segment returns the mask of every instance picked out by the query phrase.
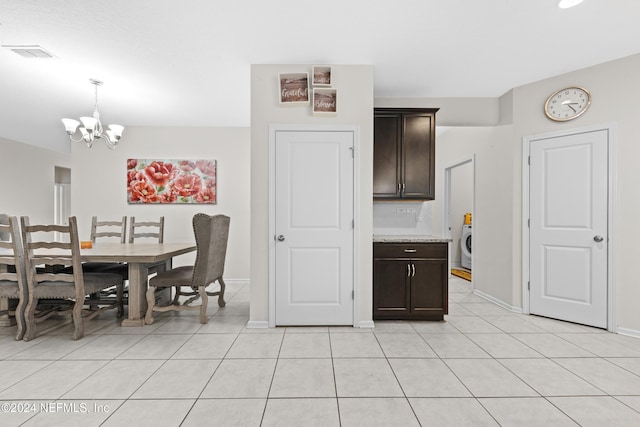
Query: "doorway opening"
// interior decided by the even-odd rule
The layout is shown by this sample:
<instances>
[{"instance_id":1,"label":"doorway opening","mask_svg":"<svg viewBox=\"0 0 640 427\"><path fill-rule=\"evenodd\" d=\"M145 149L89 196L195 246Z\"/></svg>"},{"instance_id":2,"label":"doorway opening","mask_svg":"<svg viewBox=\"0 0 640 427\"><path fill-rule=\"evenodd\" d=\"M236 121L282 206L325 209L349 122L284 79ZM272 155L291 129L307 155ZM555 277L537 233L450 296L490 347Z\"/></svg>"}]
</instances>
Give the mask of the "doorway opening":
<instances>
[{"instance_id":1,"label":"doorway opening","mask_svg":"<svg viewBox=\"0 0 640 427\"><path fill-rule=\"evenodd\" d=\"M57 166L55 166L54 175L54 224L59 225L67 225L71 210L71 169ZM63 237L56 232L54 238L57 239Z\"/></svg>"},{"instance_id":2,"label":"doorway opening","mask_svg":"<svg viewBox=\"0 0 640 427\"><path fill-rule=\"evenodd\" d=\"M475 154L445 166L444 172L445 190L442 234L446 237L452 239L449 249L449 277L451 277L451 269L468 273L473 291L473 239L472 235L475 201Z\"/></svg>"}]
</instances>

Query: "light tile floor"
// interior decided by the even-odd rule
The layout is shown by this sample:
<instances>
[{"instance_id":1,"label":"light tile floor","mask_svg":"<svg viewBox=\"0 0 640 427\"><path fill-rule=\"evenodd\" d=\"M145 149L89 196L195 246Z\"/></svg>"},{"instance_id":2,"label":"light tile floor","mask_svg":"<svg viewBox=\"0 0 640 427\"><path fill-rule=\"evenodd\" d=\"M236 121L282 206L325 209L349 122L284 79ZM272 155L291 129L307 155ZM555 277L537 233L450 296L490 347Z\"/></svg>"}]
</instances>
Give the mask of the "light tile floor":
<instances>
[{"instance_id":1,"label":"light tile floor","mask_svg":"<svg viewBox=\"0 0 640 427\"><path fill-rule=\"evenodd\" d=\"M210 303L210 322L201 326L196 312L158 314L155 324L141 328L121 328L112 314L88 322L86 337L73 342L68 319L48 320L40 328L40 337L28 343L13 341L14 328L0 328L0 426L115 426L128 425L145 426L457 426L640 426L640 340L570 323L511 313L471 293L469 282L453 277L450 282L450 313L444 322L376 322L375 330L341 327L246 329L249 307L249 285L229 285L225 309Z\"/></svg>"}]
</instances>

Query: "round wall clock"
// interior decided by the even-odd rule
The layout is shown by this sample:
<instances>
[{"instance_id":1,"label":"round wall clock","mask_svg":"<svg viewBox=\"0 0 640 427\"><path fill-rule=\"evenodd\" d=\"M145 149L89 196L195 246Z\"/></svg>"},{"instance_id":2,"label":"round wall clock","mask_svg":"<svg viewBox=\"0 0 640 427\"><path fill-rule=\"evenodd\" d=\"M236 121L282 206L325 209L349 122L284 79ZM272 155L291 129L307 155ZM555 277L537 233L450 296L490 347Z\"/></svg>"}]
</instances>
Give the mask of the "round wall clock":
<instances>
[{"instance_id":1,"label":"round wall clock","mask_svg":"<svg viewBox=\"0 0 640 427\"><path fill-rule=\"evenodd\" d=\"M549 119L560 122L568 121L577 118L586 112L591 102L591 95L588 90L581 87L568 87L557 91L550 95L545 102L544 109L546 115Z\"/></svg>"}]
</instances>

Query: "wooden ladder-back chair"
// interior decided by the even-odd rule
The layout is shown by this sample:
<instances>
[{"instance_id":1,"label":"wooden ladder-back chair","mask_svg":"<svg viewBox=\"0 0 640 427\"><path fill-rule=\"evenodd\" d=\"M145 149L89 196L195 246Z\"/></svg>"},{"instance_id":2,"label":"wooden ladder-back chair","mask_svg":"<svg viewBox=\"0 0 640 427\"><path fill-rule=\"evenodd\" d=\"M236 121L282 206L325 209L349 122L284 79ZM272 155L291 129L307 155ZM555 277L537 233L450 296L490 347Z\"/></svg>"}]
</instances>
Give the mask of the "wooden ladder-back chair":
<instances>
[{"instance_id":1,"label":"wooden ladder-back chair","mask_svg":"<svg viewBox=\"0 0 640 427\"><path fill-rule=\"evenodd\" d=\"M97 216L93 216L91 226L90 239L94 244L98 238L102 240L106 238L118 238L122 244L126 243L126 233L127 217L123 215L121 221L98 221ZM119 263L99 262L92 262L88 263L84 263L83 268L85 272L98 272L107 269L120 269L124 264Z\"/></svg>"},{"instance_id":2,"label":"wooden ladder-back chair","mask_svg":"<svg viewBox=\"0 0 640 427\"><path fill-rule=\"evenodd\" d=\"M104 289L121 286L123 280L120 275L105 273L89 273L83 272L76 217L70 217L67 225L29 225L29 217L21 217L21 223L28 289L28 302L25 314L26 332L23 339L27 341L36 337L36 311L38 311L37 317L41 320L61 310L71 309L74 328L73 339L80 339L84 334L84 319L91 319L107 309L116 308L122 309L122 297L103 299L96 298ZM60 265L72 267L72 273L61 271L40 273L35 267L42 265ZM60 241L47 240L51 232L58 232L62 236ZM49 306L49 310L41 310L45 306ZM86 309L85 306L96 308Z\"/></svg>"},{"instance_id":3,"label":"wooden ladder-back chair","mask_svg":"<svg viewBox=\"0 0 640 427\"><path fill-rule=\"evenodd\" d=\"M98 238L102 241L109 240L113 241L116 237L122 244L126 243L127 217L123 216L120 221L105 220L99 221L97 216L93 216L91 225L90 238L94 244ZM97 272L118 274L122 276L124 281L128 279L128 267L125 263L109 262L92 262L83 264L83 272ZM103 295L115 295L124 302L126 302L124 283L120 287L106 291ZM121 317L124 313L121 305L118 311L118 317Z\"/></svg>"},{"instance_id":4,"label":"wooden ladder-back chair","mask_svg":"<svg viewBox=\"0 0 640 427\"><path fill-rule=\"evenodd\" d=\"M131 245L138 239L145 239L143 242L147 239L155 239L159 243L163 243L164 237L164 216L161 216L158 221L136 221L135 216L131 216L129 222L129 234L128 241ZM154 265L149 267L149 274L165 271L165 263L160 263L162 264Z\"/></svg>"},{"instance_id":5,"label":"wooden ladder-back chair","mask_svg":"<svg viewBox=\"0 0 640 427\"><path fill-rule=\"evenodd\" d=\"M0 224L0 273L0 298L9 300L13 299L18 300L17 305L14 309L7 303L7 310L0 311L0 314L12 316L15 320L17 328L15 340L22 340L25 332L25 323L24 316L27 300L27 288L23 246L17 217L7 217L8 224Z\"/></svg>"},{"instance_id":6,"label":"wooden ladder-back chair","mask_svg":"<svg viewBox=\"0 0 640 427\"><path fill-rule=\"evenodd\" d=\"M164 229L164 216L160 217L159 221L155 222L149 221L144 222L136 221L134 216L131 216L129 223L129 232L128 243L134 243L135 239L142 238L156 238L158 243L163 243Z\"/></svg>"},{"instance_id":7,"label":"wooden ladder-back chair","mask_svg":"<svg viewBox=\"0 0 640 427\"><path fill-rule=\"evenodd\" d=\"M146 324L153 324L153 311L164 312L171 310L200 310L200 322L204 324L208 322L206 313L208 302L208 296L218 296L218 304L221 308L225 305L224 298L225 285L223 277L229 231L230 217L223 215L210 216L199 212L193 218L193 226L197 250L196 260L194 266L183 266L160 272L154 277L149 280L149 287L147 293L147 309L145 319ZM155 292L157 288L176 287L176 296L171 304L166 306L155 306ZM207 292L206 287L218 281L221 289L215 292ZM180 295L193 295L197 295L181 304L177 301ZM200 296L201 304L197 306L188 305ZM193 291L188 293L181 293L181 287L186 287Z\"/></svg>"},{"instance_id":8,"label":"wooden ladder-back chair","mask_svg":"<svg viewBox=\"0 0 640 427\"><path fill-rule=\"evenodd\" d=\"M90 238L95 244L97 238L115 237L120 239L120 243L126 243L127 216L123 216L121 221L98 221L97 216L93 216L92 220Z\"/></svg>"}]
</instances>

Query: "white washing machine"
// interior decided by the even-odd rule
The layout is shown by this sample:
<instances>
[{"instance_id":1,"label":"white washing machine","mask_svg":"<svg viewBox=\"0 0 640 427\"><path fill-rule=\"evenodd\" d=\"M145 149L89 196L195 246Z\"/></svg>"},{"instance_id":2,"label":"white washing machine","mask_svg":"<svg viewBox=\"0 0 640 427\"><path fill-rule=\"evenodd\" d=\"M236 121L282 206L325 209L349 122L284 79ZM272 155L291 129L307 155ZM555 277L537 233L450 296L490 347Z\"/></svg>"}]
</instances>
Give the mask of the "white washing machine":
<instances>
[{"instance_id":1,"label":"white washing machine","mask_svg":"<svg viewBox=\"0 0 640 427\"><path fill-rule=\"evenodd\" d=\"M461 267L471 270L472 262L472 225L463 225L463 228L460 242L461 244Z\"/></svg>"}]
</instances>

